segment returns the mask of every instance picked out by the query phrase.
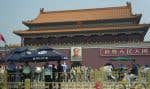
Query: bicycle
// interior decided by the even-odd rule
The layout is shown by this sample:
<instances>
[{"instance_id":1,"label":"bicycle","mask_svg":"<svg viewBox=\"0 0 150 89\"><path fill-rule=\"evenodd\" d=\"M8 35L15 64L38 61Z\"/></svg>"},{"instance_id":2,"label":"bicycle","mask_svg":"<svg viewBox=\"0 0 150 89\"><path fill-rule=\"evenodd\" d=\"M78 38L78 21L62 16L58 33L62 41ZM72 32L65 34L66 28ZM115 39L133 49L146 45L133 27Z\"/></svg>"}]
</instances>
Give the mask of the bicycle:
<instances>
[{"instance_id":1,"label":"bicycle","mask_svg":"<svg viewBox=\"0 0 150 89\"><path fill-rule=\"evenodd\" d=\"M132 84L131 82L131 87L130 85L129 89L146 89L146 85L143 81L142 83L142 80L136 79L135 82L134 80Z\"/></svg>"},{"instance_id":2,"label":"bicycle","mask_svg":"<svg viewBox=\"0 0 150 89\"><path fill-rule=\"evenodd\" d=\"M136 78L131 79L131 82L127 82L126 84L126 88L124 89L146 89L146 85L142 79L143 78L134 77Z\"/></svg>"},{"instance_id":3,"label":"bicycle","mask_svg":"<svg viewBox=\"0 0 150 89\"><path fill-rule=\"evenodd\" d=\"M120 80L122 79L121 78L118 72L114 72L112 75L112 77L115 77L113 78L115 83L114 82L113 89L126 89L126 86L124 82Z\"/></svg>"}]
</instances>

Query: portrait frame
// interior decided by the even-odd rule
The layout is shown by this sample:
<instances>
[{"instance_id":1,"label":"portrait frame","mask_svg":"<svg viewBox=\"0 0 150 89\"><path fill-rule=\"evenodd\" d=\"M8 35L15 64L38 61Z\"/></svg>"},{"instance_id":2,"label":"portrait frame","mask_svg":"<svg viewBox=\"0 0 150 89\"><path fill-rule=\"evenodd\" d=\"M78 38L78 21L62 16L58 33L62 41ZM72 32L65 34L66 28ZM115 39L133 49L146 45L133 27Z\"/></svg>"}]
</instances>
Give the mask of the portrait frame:
<instances>
[{"instance_id":1,"label":"portrait frame","mask_svg":"<svg viewBox=\"0 0 150 89\"><path fill-rule=\"evenodd\" d=\"M82 48L80 47L71 47L71 61L82 61Z\"/></svg>"}]
</instances>

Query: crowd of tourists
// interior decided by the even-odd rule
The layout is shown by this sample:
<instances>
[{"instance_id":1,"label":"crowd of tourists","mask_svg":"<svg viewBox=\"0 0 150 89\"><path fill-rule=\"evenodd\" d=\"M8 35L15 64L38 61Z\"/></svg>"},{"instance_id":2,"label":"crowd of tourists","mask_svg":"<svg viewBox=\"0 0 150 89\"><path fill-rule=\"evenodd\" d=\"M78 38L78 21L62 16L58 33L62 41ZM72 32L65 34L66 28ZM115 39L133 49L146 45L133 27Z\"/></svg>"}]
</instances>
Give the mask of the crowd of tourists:
<instances>
[{"instance_id":1,"label":"crowd of tourists","mask_svg":"<svg viewBox=\"0 0 150 89\"><path fill-rule=\"evenodd\" d=\"M112 64L106 64L105 66L101 68L104 72L105 70L105 72L107 76L107 80L118 81L125 81L129 83L133 82L134 81L142 81L144 82L145 80L145 83L150 75L148 75L148 73L150 74L150 66L146 65L139 65L135 64L129 65L117 64L119 65L114 67ZM140 79L142 80L139 80Z\"/></svg>"},{"instance_id":2,"label":"crowd of tourists","mask_svg":"<svg viewBox=\"0 0 150 89\"><path fill-rule=\"evenodd\" d=\"M13 82L18 81L24 81L26 79L30 79L32 81L37 81L35 82L39 81L52 82L59 82L66 81L64 82L71 81L90 81L90 74L92 70L91 68L83 66L71 67L72 68L68 67L68 66L65 62L61 64L58 60L57 66L56 64L54 64L48 63L48 62L41 65L39 64L31 64L27 63L27 62L23 64L18 66L18 64L16 67L16 64L12 62L8 63L8 65L6 69L7 69L7 72L9 76L8 75L8 80Z\"/></svg>"},{"instance_id":3,"label":"crowd of tourists","mask_svg":"<svg viewBox=\"0 0 150 89\"><path fill-rule=\"evenodd\" d=\"M11 62L10 62L6 68L9 76L8 77L8 81L13 82L26 81L24 80L28 78L32 81L36 81L36 82L40 81L51 82L71 82L75 82L79 81L80 82L84 81L88 82L96 80L111 81L119 81L123 80L129 82L136 79L140 76L144 77L146 81L147 74L146 76L146 74L149 70L150 72L150 66L146 65L140 66L135 64L129 65L131 66L126 66L122 64L118 64L118 66L115 66L109 63L105 64L107 65L102 66L99 68L95 69L88 67L84 66L68 67L68 66L65 62L61 64L59 61L56 66L56 64L53 64L47 63L40 65L39 64L37 65L36 63L31 65L32 64L27 63L27 62L21 65L17 66L16 65L15 63ZM5 71L3 67L1 65L0 70L1 74L2 73Z\"/></svg>"},{"instance_id":4,"label":"crowd of tourists","mask_svg":"<svg viewBox=\"0 0 150 89\"><path fill-rule=\"evenodd\" d=\"M57 81L60 82L61 80L61 75L65 69L64 67L65 66L59 63L61 62L58 62L57 66L53 64L49 64L48 62L41 65L36 63L29 64L28 62L24 62L26 63L19 65L14 64L16 63L11 62L7 65L6 69L9 76L8 75L8 80L13 82L18 81L25 81L25 79L30 79L32 81L44 81L45 79L45 82L53 82Z\"/></svg>"}]
</instances>

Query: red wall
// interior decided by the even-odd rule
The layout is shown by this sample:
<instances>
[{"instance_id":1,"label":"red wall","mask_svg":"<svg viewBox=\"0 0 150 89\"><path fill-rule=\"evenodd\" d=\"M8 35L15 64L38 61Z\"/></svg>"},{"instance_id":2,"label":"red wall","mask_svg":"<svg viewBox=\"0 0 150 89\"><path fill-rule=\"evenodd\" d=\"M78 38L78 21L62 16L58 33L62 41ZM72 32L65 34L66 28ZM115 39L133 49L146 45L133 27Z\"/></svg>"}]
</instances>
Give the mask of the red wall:
<instances>
[{"instance_id":1,"label":"red wall","mask_svg":"<svg viewBox=\"0 0 150 89\"><path fill-rule=\"evenodd\" d=\"M100 48L88 48L84 49L83 47L82 52L82 57L83 63L82 61L83 65L85 65L90 67L94 67L96 68L100 66L102 66L106 63L110 62L116 65L120 63L121 63L128 65L132 63L129 61L121 62L120 60L119 62L113 61L109 61L109 59L113 58L116 56L111 57L113 56L105 57L107 56L100 56ZM150 56L145 56L147 55L143 56L138 55L136 56L127 56L135 59L135 63L140 64L148 64L149 66L150 62ZM71 49L60 49L59 51L67 55L69 59L67 62L70 66L70 56L71 52L70 54L71 50L70 52Z\"/></svg>"}]
</instances>

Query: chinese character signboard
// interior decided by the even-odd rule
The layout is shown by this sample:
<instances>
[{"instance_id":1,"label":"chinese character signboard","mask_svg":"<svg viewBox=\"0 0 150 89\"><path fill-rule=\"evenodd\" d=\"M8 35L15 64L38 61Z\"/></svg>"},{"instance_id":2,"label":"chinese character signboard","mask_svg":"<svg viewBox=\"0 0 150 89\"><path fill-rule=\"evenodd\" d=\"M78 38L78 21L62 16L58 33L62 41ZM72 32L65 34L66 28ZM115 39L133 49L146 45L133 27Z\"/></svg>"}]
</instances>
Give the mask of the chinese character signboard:
<instances>
[{"instance_id":1,"label":"chinese character signboard","mask_svg":"<svg viewBox=\"0 0 150 89\"><path fill-rule=\"evenodd\" d=\"M109 49L105 48L107 49L100 49L100 56L121 56L134 55L150 55L150 48L119 48L113 49Z\"/></svg>"},{"instance_id":2,"label":"chinese character signboard","mask_svg":"<svg viewBox=\"0 0 150 89\"><path fill-rule=\"evenodd\" d=\"M80 47L71 47L71 61L81 61L82 59L82 48Z\"/></svg>"}]
</instances>

